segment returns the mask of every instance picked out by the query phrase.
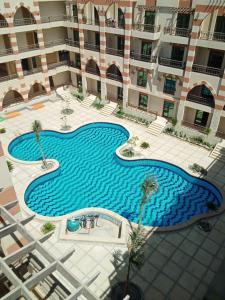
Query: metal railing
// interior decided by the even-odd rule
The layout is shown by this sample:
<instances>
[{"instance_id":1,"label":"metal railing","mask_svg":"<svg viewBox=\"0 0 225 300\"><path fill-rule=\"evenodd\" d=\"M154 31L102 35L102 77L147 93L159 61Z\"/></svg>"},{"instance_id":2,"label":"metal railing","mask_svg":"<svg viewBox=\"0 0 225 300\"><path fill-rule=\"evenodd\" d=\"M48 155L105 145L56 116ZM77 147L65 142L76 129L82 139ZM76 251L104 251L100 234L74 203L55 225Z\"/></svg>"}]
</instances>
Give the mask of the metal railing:
<instances>
[{"instance_id":1,"label":"metal railing","mask_svg":"<svg viewBox=\"0 0 225 300\"><path fill-rule=\"evenodd\" d=\"M78 16L67 16L67 21L73 22L74 23L78 23Z\"/></svg>"},{"instance_id":2,"label":"metal railing","mask_svg":"<svg viewBox=\"0 0 225 300\"><path fill-rule=\"evenodd\" d=\"M123 77L120 75L119 74L107 73L106 75L108 79L111 79L116 81L123 82Z\"/></svg>"},{"instance_id":3,"label":"metal railing","mask_svg":"<svg viewBox=\"0 0 225 300\"><path fill-rule=\"evenodd\" d=\"M80 47L80 45L79 41L77 41L70 39L65 39L65 43L70 46L75 47Z\"/></svg>"},{"instance_id":4,"label":"metal railing","mask_svg":"<svg viewBox=\"0 0 225 300\"><path fill-rule=\"evenodd\" d=\"M74 61L69 61L68 64L69 66L74 68L81 69L81 62L79 61L72 62Z\"/></svg>"},{"instance_id":5,"label":"metal railing","mask_svg":"<svg viewBox=\"0 0 225 300\"><path fill-rule=\"evenodd\" d=\"M133 59L147 62L152 63L156 63L157 59L157 56L153 56L144 54L137 53L133 51L130 52L130 57Z\"/></svg>"},{"instance_id":6,"label":"metal railing","mask_svg":"<svg viewBox=\"0 0 225 300\"><path fill-rule=\"evenodd\" d=\"M100 72L98 68L93 67L89 66L86 66L86 69L85 69L87 73L90 73L95 75L100 76Z\"/></svg>"},{"instance_id":7,"label":"metal railing","mask_svg":"<svg viewBox=\"0 0 225 300\"><path fill-rule=\"evenodd\" d=\"M169 26L168 27L164 27L164 34L168 34L172 35L185 37L189 37L190 35L191 30L186 28L173 28Z\"/></svg>"},{"instance_id":8,"label":"metal railing","mask_svg":"<svg viewBox=\"0 0 225 300\"><path fill-rule=\"evenodd\" d=\"M136 30L148 32L155 33L159 32L161 27L159 26L161 25L153 25L149 24L135 23L137 24L133 24L134 31L135 30Z\"/></svg>"},{"instance_id":9,"label":"metal railing","mask_svg":"<svg viewBox=\"0 0 225 300\"><path fill-rule=\"evenodd\" d=\"M117 49L113 48L106 47L106 53L109 54L117 56L119 56L123 57L124 55L124 50Z\"/></svg>"},{"instance_id":10,"label":"metal railing","mask_svg":"<svg viewBox=\"0 0 225 300\"><path fill-rule=\"evenodd\" d=\"M107 18L105 22L106 26L106 27L117 28L124 29L125 27L125 20L123 21L117 21L111 18L108 19Z\"/></svg>"},{"instance_id":11,"label":"metal railing","mask_svg":"<svg viewBox=\"0 0 225 300\"><path fill-rule=\"evenodd\" d=\"M29 45L22 47L21 47L18 49L20 53L23 52L25 52L33 50L39 49L39 44L31 44L33 45Z\"/></svg>"},{"instance_id":12,"label":"metal railing","mask_svg":"<svg viewBox=\"0 0 225 300\"><path fill-rule=\"evenodd\" d=\"M100 50L100 45L97 45L90 43L85 42L84 44L84 48L90 50L96 51L99 52Z\"/></svg>"},{"instance_id":13,"label":"metal railing","mask_svg":"<svg viewBox=\"0 0 225 300\"><path fill-rule=\"evenodd\" d=\"M21 19L14 19L14 26L22 26L36 24L36 20L33 18L23 18Z\"/></svg>"},{"instance_id":14,"label":"metal railing","mask_svg":"<svg viewBox=\"0 0 225 300\"><path fill-rule=\"evenodd\" d=\"M13 74L11 75L1 76L0 78L0 82L6 81L18 78L18 75L17 74Z\"/></svg>"},{"instance_id":15,"label":"metal railing","mask_svg":"<svg viewBox=\"0 0 225 300\"><path fill-rule=\"evenodd\" d=\"M175 95L175 90L173 89L167 88L169 87L164 87L163 92L167 94L174 95Z\"/></svg>"},{"instance_id":16,"label":"metal railing","mask_svg":"<svg viewBox=\"0 0 225 300\"><path fill-rule=\"evenodd\" d=\"M100 21L97 19L89 19L84 16L82 22L83 20L83 24L90 25L94 25L99 26L100 25Z\"/></svg>"},{"instance_id":17,"label":"metal railing","mask_svg":"<svg viewBox=\"0 0 225 300\"><path fill-rule=\"evenodd\" d=\"M200 132L205 132L206 128L208 128L207 126L203 126L191 123L186 121L182 121L182 125L186 127L188 127L192 129L196 130Z\"/></svg>"},{"instance_id":18,"label":"metal railing","mask_svg":"<svg viewBox=\"0 0 225 300\"><path fill-rule=\"evenodd\" d=\"M193 63L192 70L192 71L205 74L209 74L210 75L222 77L223 75L223 70L218 68L208 67L210 66L205 66L194 64Z\"/></svg>"},{"instance_id":19,"label":"metal railing","mask_svg":"<svg viewBox=\"0 0 225 300\"><path fill-rule=\"evenodd\" d=\"M57 40L45 42L45 48L49 48L50 47L59 45L66 44L67 39L66 41L66 39L59 39Z\"/></svg>"},{"instance_id":20,"label":"metal railing","mask_svg":"<svg viewBox=\"0 0 225 300\"><path fill-rule=\"evenodd\" d=\"M55 63L48 64L48 68L49 70L52 69L62 66L68 65L68 60L65 60Z\"/></svg>"},{"instance_id":21,"label":"metal railing","mask_svg":"<svg viewBox=\"0 0 225 300\"><path fill-rule=\"evenodd\" d=\"M213 108L215 107L215 105L213 96L211 97L204 97L197 95L189 93L187 96L187 100L193 102L204 105L209 106Z\"/></svg>"},{"instance_id":22,"label":"metal railing","mask_svg":"<svg viewBox=\"0 0 225 300\"><path fill-rule=\"evenodd\" d=\"M6 20L0 20L0 28L8 27L8 24Z\"/></svg>"},{"instance_id":23,"label":"metal railing","mask_svg":"<svg viewBox=\"0 0 225 300\"><path fill-rule=\"evenodd\" d=\"M65 21L69 18L65 15L59 15L57 16L47 16L41 17L41 23L47 23L61 21Z\"/></svg>"},{"instance_id":24,"label":"metal railing","mask_svg":"<svg viewBox=\"0 0 225 300\"><path fill-rule=\"evenodd\" d=\"M3 56L13 54L13 49L12 48L9 48L5 49L1 49L0 52L0 56Z\"/></svg>"},{"instance_id":25,"label":"metal railing","mask_svg":"<svg viewBox=\"0 0 225 300\"><path fill-rule=\"evenodd\" d=\"M225 40L225 33L216 32L212 33L213 32L200 32L199 38L205 40L213 40L220 41L224 42Z\"/></svg>"},{"instance_id":26,"label":"metal railing","mask_svg":"<svg viewBox=\"0 0 225 300\"><path fill-rule=\"evenodd\" d=\"M37 73L42 71L42 67L36 67L38 68L34 68L30 70L25 70L23 71L24 75L25 76Z\"/></svg>"},{"instance_id":27,"label":"metal railing","mask_svg":"<svg viewBox=\"0 0 225 300\"><path fill-rule=\"evenodd\" d=\"M176 68L183 69L185 68L185 63L182 61L180 61L172 59L161 57L159 57L159 64L161 65L168 66Z\"/></svg>"}]
</instances>

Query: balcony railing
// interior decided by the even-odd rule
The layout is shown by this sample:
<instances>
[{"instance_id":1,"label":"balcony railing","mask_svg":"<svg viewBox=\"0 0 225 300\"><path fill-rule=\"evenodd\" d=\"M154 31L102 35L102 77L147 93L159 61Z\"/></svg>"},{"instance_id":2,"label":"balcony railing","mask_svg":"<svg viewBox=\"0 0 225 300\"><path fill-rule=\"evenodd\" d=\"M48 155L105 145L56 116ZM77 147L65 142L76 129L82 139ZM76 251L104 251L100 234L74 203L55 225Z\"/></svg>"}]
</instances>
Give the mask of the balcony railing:
<instances>
[{"instance_id":1,"label":"balcony railing","mask_svg":"<svg viewBox=\"0 0 225 300\"><path fill-rule=\"evenodd\" d=\"M79 61L72 62L74 61L69 61L68 64L69 66L74 68L81 69L81 62Z\"/></svg>"},{"instance_id":2,"label":"balcony railing","mask_svg":"<svg viewBox=\"0 0 225 300\"><path fill-rule=\"evenodd\" d=\"M172 59L161 57L159 57L159 64L162 65L176 68L183 69L185 68L185 63L182 61L180 61Z\"/></svg>"},{"instance_id":3,"label":"balcony railing","mask_svg":"<svg viewBox=\"0 0 225 300\"><path fill-rule=\"evenodd\" d=\"M86 66L86 72L89 73L99 76L100 76L100 72L99 69L95 68L96 67Z\"/></svg>"},{"instance_id":4,"label":"balcony railing","mask_svg":"<svg viewBox=\"0 0 225 300\"><path fill-rule=\"evenodd\" d=\"M11 74L13 75L9 75L0 77L0 82L8 81L14 79L18 78L18 75L16 74Z\"/></svg>"},{"instance_id":5,"label":"balcony railing","mask_svg":"<svg viewBox=\"0 0 225 300\"><path fill-rule=\"evenodd\" d=\"M107 27L117 28L124 29L125 27L125 21L117 21L111 18L108 19L107 18L105 23Z\"/></svg>"},{"instance_id":6,"label":"balcony railing","mask_svg":"<svg viewBox=\"0 0 225 300\"><path fill-rule=\"evenodd\" d=\"M60 15L56 16L47 16L41 17L41 23L47 23L61 21L65 21L69 18L67 16L63 15Z\"/></svg>"},{"instance_id":7,"label":"balcony railing","mask_svg":"<svg viewBox=\"0 0 225 300\"><path fill-rule=\"evenodd\" d=\"M111 79L116 81L123 82L123 77L120 75L119 74L107 73L107 78Z\"/></svg>"},{"instance_id":8,"label":"balcony railing","mask_svg":"<svg viewBox=\"0 0 225 300\"><path fill-rule=\"evenodd\" d=\"M21 47L18 49L20 53L23 52L31 51L34 50L39 49L39 45L37 44L31 44L33 45L29 45L22 47Z\"/></svg>"},{"instance_id":9,"label":"balcony railing","mask_svg":"<svg viewBox=\"0 0 225 300\"><path fill-rule=\"evenodd\" d=\"M14 26L22 26L36 24L36 20L33 18L24 18L20 19L15 19L14 22Z\"/></svg>"},{"instance_id":10,"label":"balcony railing","mask_svg":"<svg viewBox=\"0 0 225 300\"><path fill-rule=\"evenodd\" d=\"M137 53L132 51L130 53L130 57L133 59L147 62L152 63L156 63L157 60L157 56L153 56L144 54Z\"/></svg>"},{"instance_id":11,"label":"balcony railing","mask_svg":"<svg viewBox=\"0 0 225 300\"><path fill-rule=\"evenodd\" d=\"M223 70L218 68L208 67L210 66L203 66L201 65L193 64L192 69L192 71L205 74L216 76L222 77L223 75Z\"/></svg>"},{"instance_id":12,"label":"balcony railing","mask_svg":"<svg viewBox=\"0 0 225 300\"><path fill-rule=\"evenodd\" d=\"M8 27L8 24L6 20L0 20L0 28Z\"/></svg>"},{"instance_id":13,"label":"balcony railing","mask_svg":"<svg viewBox=\"0 0 225 300\"><path fill-rule=\"evenodd\" d=\"M83 24L90 25L94 25L99 26L100 22L98 19L89 19L85 17L83 17Z\"/></svg>"},{"instance_id":14,"label":"balcony railing","mask_svg":"<svg viewBox=\"0 0 225 300\"><path fill-rule=\"evenodd\" d=\"M7 48L9 49L0 49L0 56L3 56L13 54L13 49L11 48Z\"/></svg>"},{"instance_id":15,"label":"balcony railing","mask_svg":"<svg viewBox=\"0 0 225 300\"><path fill-rule=\"evenodd\" d=\"M159 26L161 25L152 25L148 24L136 23L137 24L133 24L133 28L136 30L149 32L154 33L155 33L159 32L161 27Z\"/></svg>"},{"instance_id":16,"label":"balcony railing","mask_svg":"<svg viewBox=\"0 0 225 300\"><path fill-rule=\"evenodd\" d=\"M67 45L74 47L80 47L80 45L79 41L77 41L70 39L66 39L65 41Z\"/></svg>"},{"instance_id":17,"label":"balcony railing","mask_svg":"<svg viewBox=\"0 0 225 300\"><path fill-rule=\"evenodd\" d=\"M185 37L189 37L190 35L190 31L191 33L190 29L182 28L173 28L169 26L170 27L164 27L164 34L168 34L178 36Z\"/></svg>"},{"instance_id":18,"label":"balcony railing","mask_svg":"<svg viewBox=\"0 0 225 300\"><path fill-rule=\"evenodd\" d=\"M66 44L67 42L66 41L68 40L64 39L59 39L57 40L45 42L45 48L47 48L59 45Z\"/></svg>"},{"instance_id":19,"label":"balcony railing","mask_svg":"<svg viewBox=\"0 0 225 300\"><path fill-rule=\"evenodd\" d=\"M204 97L197 95L189 93L187 96L187 100L193 102L204 105L209 106L213 108L215 107L213 106L215 106L213 97Z\"/></svg>"},{"instance_id":20,"label":"balcony railing","mask_svg":"<svg viewBox=\"0 0 225 300\"><path fill-rule=\"evenodd\" d=\"M205 40L213 40L220 41L224 42L225 40L225 33L215 32L214 33L208 32L200 32L200 34L199 38Z\"/></svg>"},{"instance_id":21,"label":"balcony railing","mask_svg":"<svg viewBox=\"0 0 225 300\"><path fill-rule=\"evenodd\" d=\"M24 70L23 72L25 76L37 73L42 71L42 67L36 67L38 68L34 68L30 70Z\"/></svg>"},{"instance_id":22,"label":"balcony railing","mask_svg":"<svg viewBox=\"0 0 225 300\"><path fill-rule=\"evenodd\" d=\"M124 55L124 50L115 49L113 48L108 48L107 46L106 51L106 53L109 54L123 57Z\"/></svg>"},{"instance_id":23,"label":"balcony railing","mask_svg":"<svg viewBox=\"0 0 225 300\"><path fill-rule=\"evenodd\" d=\"M55 63L48 64L48 68L49 70L52 69L62 66L68 65L68 60L65 60Z\"/></svg>"},{"instance_id":24,"label":"balcony railing","mask_svg":"<svg viewBox=\"0 0 225 300\"><path fill-rule=\"evenodd\" d=\"M196 130L200 132L205 132L206 128L208 128L207 126L203 126L191 123L186 121L182 121L182 125L189 128Z\"/></svg>"},{"instance_id":25,"label":"balcony railing","mask_svg":"<svg viewBox=\"0 0 225 300\"><path fill-rule=\"evenodd\" d=\"M100 51L100 47L101 46L90 43L85 42L84 44L84 48L90 50L96 51L99 52Z\"/></svg>"},{"instance_id":26,"label":"balcony railing","mask_svg":"<svg viewBox=\"0 0 225 300\"><path fill-rule=\"evenodd\" d=\"M67 16L67 19L66 20L74 23L78 23L78 16Z\"/></svg>"}]
</instances>

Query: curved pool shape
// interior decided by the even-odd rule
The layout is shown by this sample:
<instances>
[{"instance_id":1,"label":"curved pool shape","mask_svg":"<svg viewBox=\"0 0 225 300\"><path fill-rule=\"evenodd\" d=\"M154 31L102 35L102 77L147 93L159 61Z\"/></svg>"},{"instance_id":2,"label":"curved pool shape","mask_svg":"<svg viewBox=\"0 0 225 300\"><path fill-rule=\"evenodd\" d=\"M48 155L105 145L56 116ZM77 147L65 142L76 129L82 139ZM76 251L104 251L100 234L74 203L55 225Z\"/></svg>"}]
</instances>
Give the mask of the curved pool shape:
<instances>
[{"instance_id":1,"label":"curved pool shape","mask_svg":"<svg viewBox=\"0 0 225 300\"><path fill-rule=\"evenodd\" d=\"M92 207L99 207L111 210L134 222L137 222L140 202L142 195L140 186L147 175L153 175L157 178L160 188L152 197L150 203L146 204L143 214L143 224L150 226L166 226L178 224L188 220L195 216L209 211L206 204L209 200L220 206L222 202L222 197L218 189L207 181L193 177L180 168L165 162L154 160L141 160L127 161L120 158L115 153L117 148L128 140L129 134L125 128L119 125L108 123L93 123L81 127L71 133L60 133L52 131L42 131L41 136L42 145L47 158L53 158L59 161L60 166L57 170L42 176L33 181L28 187L25 193L25 201L27 206L36 213L46 216L61 216L83 208ZM28 161L41 160L39 149L33 133L28 133L14 139L9 146L9 153L17 159Z\"/></svg>"}]
</instances>

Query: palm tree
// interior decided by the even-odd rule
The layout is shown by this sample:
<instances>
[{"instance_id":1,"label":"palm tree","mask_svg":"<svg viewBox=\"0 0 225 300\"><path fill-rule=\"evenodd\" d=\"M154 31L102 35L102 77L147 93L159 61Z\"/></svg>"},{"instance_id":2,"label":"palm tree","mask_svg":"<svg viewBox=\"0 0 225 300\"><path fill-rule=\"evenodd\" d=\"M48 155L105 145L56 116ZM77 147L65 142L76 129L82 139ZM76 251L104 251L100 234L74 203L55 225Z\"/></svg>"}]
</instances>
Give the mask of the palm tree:
<instances>
[{"instance_id":1,"label":"palm tree","mask_svg":"<svg viewBox=\"0 0 225 300\"><path fill-rule=\"evenodd\" d=\"M142 215L145 204L147 204L150 200L152 194L156 192L157 192L158 188L158 183L154 176L148 176L144 181L141 186L141 189L143 193L143 196L141 200L140 207L138 224L138 228L140 229L142 221Z\"/></svg>"},{"instance_id":2,"label":"palm tree","mask_svg":"<svg viewBox=\"0 0 225 300\"><path fill-rule=\"evenodd\" d=\"M132 266L136 267L137 269L141 268L144 262L144 251L143 247L145 240L143 232L143 230L144 229L136 227L138 228L132 228L132 230L129 236L127 247L128 247L128 266L125 284L124 295L125 296L129 294L129 293L130 271Z\"/></svg>"},{"instance_id":3,"label":"palm tree","mask_svg":"<svg viewBox=\"0 0 225 300\"><path fill-rule=\"evenodd\" d=\"M37 143L38 143L42 157L43 167L46 168L48 167L46 159L41 143L41 138L40 133L42 130L42 126L40 121L36 120L32 123L32 129L35 135Z\"/></svg>"}]
</instances>

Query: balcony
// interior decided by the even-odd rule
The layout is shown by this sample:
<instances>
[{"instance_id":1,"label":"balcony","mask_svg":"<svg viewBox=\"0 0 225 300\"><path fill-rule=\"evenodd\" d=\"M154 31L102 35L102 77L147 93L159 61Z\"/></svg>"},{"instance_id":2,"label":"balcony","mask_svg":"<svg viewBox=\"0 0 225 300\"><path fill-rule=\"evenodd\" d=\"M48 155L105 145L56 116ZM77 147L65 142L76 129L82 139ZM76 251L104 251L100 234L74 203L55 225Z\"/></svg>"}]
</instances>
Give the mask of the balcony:
<instances>
[{"instance_id":1,"label":"balcony","mask_svg":"<svg viewBox=\"0 0 225 300\"><path fill-rule=\"evenodd\" d=\"M192 102L208 106L214 108L215 104L214 102L214 98L212 97L203 97L190 92L189 92L187 96L187 100Z\"/></svg>"},{"instance_id":2,"label":"balcony","mask_svg":"<svg viewBox=\"0 0 225 300\"><path fill-rule=\"evenodd\" d=\"M157 56L146 55L144 54L137 53L133 51L130 52L130 57L133 59L142 61L152 63L156 63L157 59Z\"/></svg>"},{"instance_id":3,"label":"balcony","mask_svg":"<svg viewBox=\"0 0 225 300\"><path fill-rule=\"evenodd\" d=\"M65 61L61 61L56 63L49 64L48 67L49 70L54 69L61 66L65 66L66 65L67 66L68 65L68 61L67 60L63 60Z\"/></svg>"},{"instance_id":4,"label":"balcony","mask_svg":"<svg viewBox=\"0 0 225 300\"><path fill-rule=\"evenodd\" d=\"M45 48L47 48L59 45L67 44L67 41L69 40L65 39L57 39L59 40L45 42Z\"/></svg>"},{"instance_id":5,"label":"balcony","mask_svg":"<svg viewBox=\"0 0 225 300\"><path fill-rule=\"evenodd\" d=\"M100 47L101 46L90 43L85 42L84 44L84 48L88 50L96 51L99 52L100 51Z\"/></svg>"},{"instance_id":6,"label":"balcony","mask_svg":"<svg viewBox=\"0 0 225 300\"><path fill-rule=\"evenodd\" d=\"M78 16L67 16L66 19L66 21L69 21L74 23L78 23Z\"/></svg>"},{"instance_id":7,"label":"balcony","mask_svg":"<svg viewBox=\"0 0 225 300\"><path fill-rule=\"evenodd\" d=\"M223 70L221 69L211 67L207 66L197 65L198 64L193 64L192 69L192 71L199 73L201 73L214 76L221 77L223 76Z\"/></svg>"},{"instance_id":8,"label":"balcony","mask_svg":"<svg viewBox=\"0 0 225 300\"><path fill-rule=\"evenodd\" d=\"M14 79L18 78L18 75L16 74L11 74L13 75L9 75L1 77L0 78L0 82L8 81Z\"/></svg>"},{"instance_id":9,"label":"balcony","mask_svg":"<svg viewBox=\"0 0 225 300\"><path fill-rule=\"evenodd\" d=\"M168 27L164 27L164 34L168 34L176 36L187 37L191 36L190 35L190 31L191 33L190 29L182 28L173 28L169 26Z\"/></svg>"},{"instance_id":10,"label":"balcony","mask_svg":"<svg viewBox=\"0 0 225 300\"><path fill-rule=\"evenodd\" d=\"M185 67L185 63L182 61L180 61L172 59L161 57L159 57L159 64L165 66L181 69L184 69Z\"/></svg>"},{"instance_id":11,"label":"balcony","mask_svg":"<svg viewBox=\"0 0 225 300\"><path fill-rule=\"evenodd\" d=\"M38 44L34 44L32 45L28 45L24 47L19 48L19 51L20 53L30 51L39 49L39 45Z\"/></svg>"},{"instance_id":12,"label":"balcony","mask_svg":"<svg viewBox=\"0 0 225 300\"><path fill-rule=\"evenodd\" d=\"M0 20L0 28L3 28L8 27L8 24L6 20Z\"/></svg>"},{"instance_id":13,"label":"balcony","mask_svg":"<svg viewBox=\"0 0 225 300\"><path fill-rule=\"evenodd\" d=\"M159 26L161 25L153 25L147 24L135 23L137 24L133 24L133 29L135 30L148 32L155 33L159 32L161 27Z\"/></svg>"},{"instance_id":14,"label":"balcony","mask_svg":"<svg viewBox=\"0 0 225 300\"><path fill-rule=\"evenodd\" d=\"M81 62L79 61L72 62L74 61L69 61L68 64L69 66L74 68L81 69Z\"/></svg>"},{"instance_id":15,"label":"balcony","mask_svg":"<svg viewBox=\"0 0 225 300\"><path fill-rule=\"evenodd\" d=\"M123 57L124 55L124 50L121 50L113 48L108 48L107 46L106 51L106 53L112 55Z\"/></svg>"},{"instance_id":16,"label":"balcony","mask_svg":"<svg viewBox=\"0 0 225 300\"><path fill-rule=\"evenodd\" d=\"M65 21L69 19L70 17L63 15L60 15L56 16L47 16L41 17L41 23L47 23L61 21Z\"/></svg>"},{"instance_id":17,"label":"balcony","mask_svg":"<svg viewBox=\"0 0 225 300\"><path fill-rule=\"evenodd\" d=\"M83 24L90 25L94 25L99 26L100 24L99 20L97 19L89 19L84 16L83 19Z\"/></svg>"},{"instance_id":18,"label":"balcony","mask_svg":"<svg viewBox=\"0 0 225 300\"><path fill-rule=\"evenodd\" d=\"M86 72L92 74L99 76L100 76L100 74L99 69L94 67L88 66L86 66Z\"/></svg>"},{"instance_id":19,"label":"balcony","mask_svg":"<svg viewBox=\"0 0 225 300\"><path fill-rule=\"evenodd\" d=\"M79 41L72 40L70 39L66 39L65 42L67 45L74 47L80 47L80 45Z\"/></svg>"},{"instance_id":20,"label":"balcony","mask_svg":"<svg viewBox=\"0 0 225 300\"><path fill-rule=\"evenodd\" d=\"M110 79L121 82L123 82L123 77L121 75L117 74L109 73L107 71L107 78Z\"/></svg>"},{"instance_id":21,"label":"balcony","mask_svg":"<svg viewBox=\"0 0 225 300\"><path fill-rule=\"evenodd\" d=\"M225 33L215 32L214 33L208 32L200 32L200 34L199 38L203 40L213 40L218 41L225 42Z\"/></svg>"},{"instance_id":22,"label":"balcony","mask_svg":"<svg viewBox=\"0 0 225 300\"><path fill-rule=\"evenodd\" d=\"M1 49L0 52L0 56L4 56L8 55L13 54L13 49L12 48L8 48L6 49Z\"/></svg>"},{"instance_id":23,"label":"balcony","mask_svg":"<svg viewBox=\"0 0 225 300\"><path fill-rule=\"evenodd\" d=\"M36 67L38 68L34 68L29 70L24 70L23 72L24 76L25 76L37 73L42 72L42 67Z\"/></svg>"},{"instance_id":24,"label":"balcony","mask_svg":"<svg viewBox=\"0 0 225 300\"><path fill-rule=\"evenodd\" d=\"M115 28L124 29L125 27L125 21L118 21L118 22L111 18L110 18L108 19L107 19L105 23L107 27Z\"/></svg>"},{"instance_id":25,"label":"balcony","mask_svg":"<svg viewBox=\"0 0 225 300\"><path fill-rule=\"evenodd\" d=\"M20 19L15 19L14 22L14 26L23 26L36 24L36 22L34 18L24 18Z\"/></svg>"}]
</instances>

